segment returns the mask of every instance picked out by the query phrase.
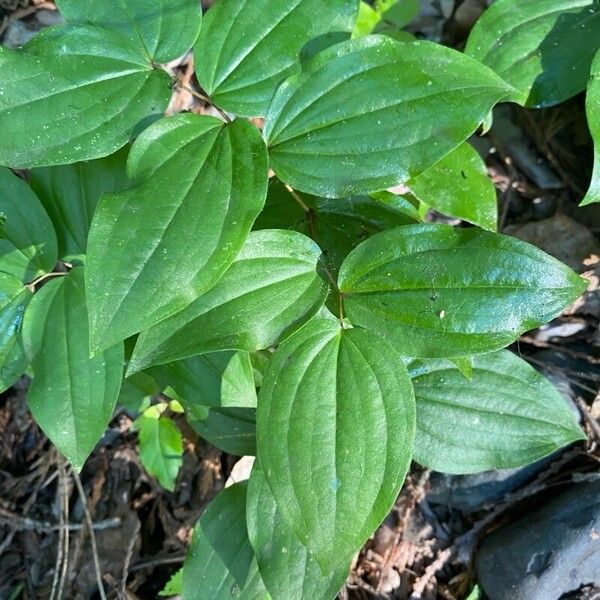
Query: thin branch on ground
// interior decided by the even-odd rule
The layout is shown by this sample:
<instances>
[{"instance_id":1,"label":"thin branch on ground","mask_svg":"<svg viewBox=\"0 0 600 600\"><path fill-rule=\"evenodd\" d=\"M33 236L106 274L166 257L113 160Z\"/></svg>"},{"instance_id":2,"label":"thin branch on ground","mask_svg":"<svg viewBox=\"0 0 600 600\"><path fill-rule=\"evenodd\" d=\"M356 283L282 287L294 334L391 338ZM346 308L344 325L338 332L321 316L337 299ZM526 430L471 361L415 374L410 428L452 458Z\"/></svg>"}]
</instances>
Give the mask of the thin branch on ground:
<instances>
[{"instance_id":1,"label":"thin branch on ground","mask_svg":"<svg viewBox=\"0 0 600 600\"><path fill-rule=\"evenodd\" d=\"M132 535L128 546L123 568L123 572L120 587L120 594L125 597L126 589L126 585L130 566L136 541L141 528L139 520L136 520L136 526L134 531Z\"/></svg>"},{"instance_id":2,"label":"thin branch on ground","mask_svg":"<svg viewBox=\"0 0 600 600\"><path fill-rule=\"evenodd\" d=\"M64 526L59 522L58 524L47 521L43 521L24 517L12 511L0 507L0 520L5 522L16 530L24 531L28 530L32 531L49 532L59 531L63 528L71 532L79 531L88 527L87 523L68 523ZM93 527L95 531L117 528L121 526L122 522L119 517L114 517L102 521L94 522Z\"/></svg>"},{"instance_id":3,"label":"thin branch on ground","mask_svg":"<svg viewBox=\"0 0 600 600\"><path fill-rule=\"evenodd\" d=\"M100 564L97 550L96 541L92 519L89 509L86 495L78 473L73 469L73 475L83 506L90 539L98 589L101 600L107 600L104 589Z\"/></svg>"},{"instance_id":4,"label":"thin branch on ground","mask_svg":"<svg viewBox=\"0 0 600 600\"><path fill-rule=\"evenodd\" d=\"M179 564L185 562L186 555L179 555L173 556L159 557L152 559L140 562L131 566L129 570L131 573L148 568L165 565L172 564Z\"/></svg>"},{"instance_id":5,"label":"thin branch on ground","mask_svg":"<svg viewBox=\"0 0 600 600\"><path fill-rule=\"evenodd\" d=\"M583 418L589 426L596 440L600 442L600 424L594 418L591 413L590 408L586 402L580 397L576 397L575 400L576 403L579 408Z\"/></svg>"},{"instance_id":6,"label":"thin branch on ground","mask_svg":"<svg viewBox=\"0 0 600 600\"><path fill-rule=\"evenodd\" d=\"M58 493L60 501L60 520L58 546L51 592L50 596L50 600L60 600L63 596L69 557L69 533L68 529L69 517L69 501L68 476L61 456L57 454L58 488Z\"/></svg>"}]
</instances>

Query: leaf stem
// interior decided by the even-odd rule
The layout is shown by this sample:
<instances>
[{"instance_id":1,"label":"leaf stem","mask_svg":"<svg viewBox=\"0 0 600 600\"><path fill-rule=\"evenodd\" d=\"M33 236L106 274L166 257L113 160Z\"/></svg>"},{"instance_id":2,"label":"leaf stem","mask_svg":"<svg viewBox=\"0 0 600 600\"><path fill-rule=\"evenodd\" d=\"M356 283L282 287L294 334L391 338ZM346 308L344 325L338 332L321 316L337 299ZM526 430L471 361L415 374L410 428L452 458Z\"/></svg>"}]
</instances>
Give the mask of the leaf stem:
<instances>
[{"instance_id":1,"label":"leaf stem","mask_svg":"<svg viewBox=\"0 0 600 600\"><path fill-rule=\"evenodd\" d=\"M67 275L67 272L52 272L50 273L46 273L37 278L30 283L26 285L32 292L36 292L35 291L36 286L44 281L53 277L62 276Z\"/></svg>"},{"instance_id":2,"label":"leaf stem","mask_svg":"<svg viewBox=\"0 0 600 600\"><path fill-rule=\"evenodd\" d=\"M299 194L290 185L285 184L286 189L302 209L305 213L309 229L310 236L317 244L315 225L315 214L313 209L309 207ZM344 326L344 315L343 294L339 288L335 278L325 263L320 266L338 295L339 301L339 318L343 329Z\"/></svg>"},{"instance_id":3,"label":"leaf stem","mask_svg":"<svg viewBox=\"0 0 600 600\"><path fill-rule=\"evenodd\" d=\"M231 123L232 121L230 117L221 109L213 102L211 98L201 93L196 91L191 88L180 82L177 82L177 86L182 89L186 91L197 98L208 104L218 111L219 113L227 123Z\"/></svg>"}]
</instances>

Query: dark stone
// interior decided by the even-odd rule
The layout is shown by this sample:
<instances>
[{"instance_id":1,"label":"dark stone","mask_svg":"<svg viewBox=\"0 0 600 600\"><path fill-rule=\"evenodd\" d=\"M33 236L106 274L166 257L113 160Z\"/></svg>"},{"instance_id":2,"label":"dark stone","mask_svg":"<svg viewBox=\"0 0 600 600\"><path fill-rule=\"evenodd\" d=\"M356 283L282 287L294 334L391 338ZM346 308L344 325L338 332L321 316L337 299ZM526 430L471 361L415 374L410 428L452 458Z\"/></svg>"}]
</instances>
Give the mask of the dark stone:
<instances>
[{"instance_id":1,"label":"dark stone","mask_svg":"<svg viewBox=\"0 0 600 600\"><path fill-rule=\"evenodd\" d=\"M494 532L484 539L476 558L477 579L490 600L558 600L563 595L577 590L583 586L594 586L600 584L600 481L576 484L536 511Z\"/></svg>"},{"instance_id":2,"label":"dark stone","mask_svg":"<svg viewBox=\"0 0 600 600\"><path fill-rule=\"evenodd\" d=\"M448 475L440 473L432 473L430 481L431 488L427 500L433 505L444 505L451 509L461 510L466 513L478 511L490 504L503 500L507 494L521 487L530 481L552 461L556 456L551 456L521 468L493 470L470 475Z\"/></svg>"}]
</instances>

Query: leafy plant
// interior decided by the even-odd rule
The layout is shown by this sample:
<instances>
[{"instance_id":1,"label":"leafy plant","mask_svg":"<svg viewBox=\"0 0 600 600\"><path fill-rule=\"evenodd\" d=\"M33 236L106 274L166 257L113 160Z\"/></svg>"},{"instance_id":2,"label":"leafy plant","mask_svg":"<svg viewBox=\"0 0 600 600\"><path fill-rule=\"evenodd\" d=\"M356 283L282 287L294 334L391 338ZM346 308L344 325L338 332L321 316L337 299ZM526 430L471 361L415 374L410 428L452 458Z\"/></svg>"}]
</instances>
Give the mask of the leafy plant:
<instances>
[{"instance_id":1,"label":"leafy plant","mask_svg":"<svg viewBox=\"0 0 600 600\"><path fill-rule=\"evenodd\" d=\"M481 160L465 140L486 122L496 103L511 101L534 107L555 104L585 89L589 71L588 113L598 152L598 57L600 6L595 0L497 0L475 26L464 53L404 36L366 35L390 18L398 31L414 13L414 2L376 2L374 22L357 27L358 0L217 0L202 20L197 0L168 2L59 0L67 24L50 28L19 50L0 49L0 163L10 168L0 168L0 385L4 390L26 372L33 377L27 399L37 422L77 470L81 468L109 422L117 402L139 410L141 456L148 470L171 490L181 458L181 435L159 405L149 406L149 398L160 392L181 402L190 426L227 453L258 455L250 480L222 491L200 519L180 581L184 598L332 599L343 582L352 557L391 509L413 458L427 467L458 473L523 465L584 437L575 419L553 387L519 358L503 350L524 332L556 317L585 290L585 282L561 263L526 243L498 234L494 191ZM175 85L161 66L192 48L201 95L224 119L188 113L162 118ZM422 223L428 206L477 226L469 229ZM585 203L599 201L598 164ZM401 183L411 190L403 196L388 190ZM8 169L30 169L19 177Z\"/></svg>"}]
</instances>

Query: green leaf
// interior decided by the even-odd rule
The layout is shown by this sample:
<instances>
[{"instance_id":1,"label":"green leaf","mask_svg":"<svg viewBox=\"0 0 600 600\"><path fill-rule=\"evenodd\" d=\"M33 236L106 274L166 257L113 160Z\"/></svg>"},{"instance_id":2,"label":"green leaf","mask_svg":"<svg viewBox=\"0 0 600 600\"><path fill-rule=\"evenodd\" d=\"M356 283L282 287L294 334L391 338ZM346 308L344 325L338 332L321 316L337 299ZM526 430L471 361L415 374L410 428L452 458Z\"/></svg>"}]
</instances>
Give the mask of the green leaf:
<instances>
[{"instance_id":1,"label":"green leaf","mask_svg":"<svg viewBox=\"0 0 600 600\"><path fill-rule=\"evenodd\" d=\"M35 295L26 311L23 326L23 339L27 355L33 369L34 377L27 394L29 407L36 421L50 439L76 469L80 469L109 424L119 393L123 370L123 343L118 344L93 358L89 358L89 349L83 268L77 267L65 276L50 281Z\"/></svg>"},{"instance_id":2,"label":"green leaf","mask_svg":"<svg viewBox=\"0 0 600 600\"><path fill-rule=\"evenodd\" d=\"M0 80L4 83L0 100L0 164L22 168L63 164L102 157L112 153L126 144L133 132L143 119L163 112L168 105L171 94L169 77L164 71L156 70L130 41L117 33L86 26L58 26L44 30L20 51L0 47Z\"/></svg>"},{"instance_id":3,"label":"green leaf","mask_svg":"<svg viewBox=\"0 0 600 600\"><path fill-rule=\"evenodd\" d=\"M462 229L436 224L405 226L377 234L361 244L348 257L342 266L338 280L348 318L354 325L369 328L389 340L401 354L415 357L454 358L492 351L506 346L525 332L551 320L571 304L586 289L586 282L563 264L535 247L514 238L474 229Z\"/></svg>"},{"instance_id":4,"label":"green leaf","mask_svg":"<svg viewBox=\"0 0 600 600\"><path fill-rule=\"evenodd\" d=\"M458 52L430 42L401 43L384 36L369 36L338 44L322 52L305 65L302 73L291 76L278 89L269 108L265 123L264 134L268 141L272 167L280 179L301 191L324 197L343 197L385 189L415 177L441 159L462 142L474 131L496 103L505 97L509 88L498 76L481 64Z\"/></svg>"},{"instance_id":5,"label":"green leaf","mask_svg":"<svg viewBox=\"0 0 600 600\"><path fill-rule=\"evenodd\" d=\"M195 0L124 0L98 2L94 0L57 0L57 7L70 25L94 25L112 31L123 33L145 53L150 61L164 63L179 57L191 48L199 34L202 14L199 2Z\"/></svg>"},{"instance_id":6,"label":"green leaf","mask_svg":"<svg viewBox=\"0 0 600 600\"><path fill-rule=\"evenodd\" d=\"M417 405L417 433L415 443L415 460L430 468L447 473L470 473L487 470L518 467L535 461L574 441L585 439L582 431L564 399L551 383L519 357L505 350L474 357L473 375L470 382L455 368L442 361L430 361L428 370L413 379Z\"/></svg>"},{"instance_id":7,"label":"green leaf","mask_svg":"<svg viewBox=\"0 0 600 600\"><path fill-rule=\"evenodd\" d=\"M448 360L457 367L457 368L466 379L471 380L473 375L473 357L456 357Z\"/></svg>"},{"instance_id":8,"label":"green leaf","mask_svg":"<svg viewBox=\"0 0 600 600\"><path fill-rule=\"evenodd\" d=\"M175 596L179 596L182 594L183 578L183 568L179 568L170 578L164 587L159 593L159 596L164 597Z\"/></svg>"},{"instance_id":9,"label":"green leaf","mask_svg":"<svg viewBox=\"0 0 600 600\"><path fill-rule=\"evenodd\" d=\"M237 456L256 455L256 410L249 408L211 408L197 404L193 405L187 404L186 418L191 427L203 438L214 446L230 454Z\"/></svg>"},{"instance_id":10,"label":"green leaf","mask_svg":"<svg viewBox=\"0 0 600 600\"><path fill-rule=\"evenodd\" d=\"M252 233L232 266L212 289L196 300L186 309L146 331L139 336L129 367L130 373L150 366L217 350L236 349L252 351L275 345L279 339L303 324L319 310L326 298L328 287L317 273L317 265L321 252L318 246L307 237L292 231L266 230Z\"/></svg>"},{"instance_id":11,"label":"green leaf","mask_svg":"<svg viewBox=\"0 0 600 600\"><path fill-rule=\"evenodd\" d=\"M42 274L53 270L57 261L57 242L52 223L38 198L23 180L4 167L0 167L0 271L9 273L23 282L29 282Z\"/></svg>"},{"instance_id":12,"label":"green leaf","mask_svg":"<svg viewBox=\"0 0 600 600\"><path fill-rule=\"evenodd\" d=\"M581 206L596 202L600 202L600 50L596 55L591 70L591 77L587 91L586 104L587 120L594 143L594 169L589 190L581 203Z\"/></svg>"},{"instance_id":13,"label":"green leaf","mask_svg":"<svg viewBox=\"0 0 600 600\"><path fill-rule=\"evenodd\" d=\"M334 600L348 575L349 565L345 564L335 569L333 573L324 576L316 561L298 539L289 526L278 508L265 476L259 464L255 461L248 485L247 506L246 512L248 533L263 581L273 600Z\"/></svg>"},{"instance_id":14,"label":"green leaf","mask_svg":"<svg viewBox=\"0 0 600 600\"><path fill-rule=\"evenodd\" d=\"M92 350L98 350L156 324L185 308L214 285L235 259L265 201L268 171L268 161L265 146L257 129L249 121L237 120L227 125L212 117L182 114L158 122L146 130L136 141L132 149L128 169L133 179L142 178L142 183L123 193L103 196L96 211L89 236L87 281Z\"/></svg>"},{"instance_id":15,"label":"green leaf","mask_svg":"<svg viewBox=\"0 0 600 600\"><path fill-rule=\"evenodd\" d=\"M358 0L329 0L325 3L320 0L217 0L206 15L200 36L194 50L195 64L201 66L197 73L200 84L218 106L239 115L248 116L263 116L277 87L290 73L299 70L299 56L303 46L312 40L329 32L352 31L358 8Z\"/></svg>"},{"instance_id":16,"label":"green leaf","mask_svg":"<svg viewBox=\"0 0 600 600\"><path fill-rule=\"evenodd\" d=\"M247 482L241 482L223 490L210 504L196 525L191 544L183 569L183 600L230 600L243 597L243 589L257 571L253 567L253 552L248 538L246 524L246 508Z\"/></svg>"},{"instance_id":17,"label":"green leaf","mask_svg":"<svg viewBox=\"0 0 600 600\"><path fill-rule=\"evenodd\" d=\"M139 454L141 462L148 473L157 478L162 487L170 491L175 489L176 478L183 461L183 442L181 432L172 420L163 416L159 406L152 406L146 409L134 423L136 429L139 433Z\"/></svg>"},{"instance_id":18,"label":"green leaf","mask_svg":"<svg viewBox=\"0 0 600 600\"><path fill-rule=\"evenodd\" d=\"M150 407L152 397L162 392L155 380L149 374L140 372L128 377L123 380L118 400L118 404L132 413L139 413Z\"/></svg>"},{"instance_id":19,"label":"green leaf","mask_svg":"<svg viewBox=\"0 0 600 600\"><path fill-rule=\"evenodd\" d=\"M495 188L487 173L486 165L476 150L467 143L463 143L437 163L428 169L408 184L414 195L421 201L443 214L464 220L487 230L497 231L497 201Z\"/></svg>"},{"instance_id":20,"label":"green leaf","mask_svg":"<svg viewBox=\"0 0 600 600\"><path fill-rule=\"evenodd\" d=\"M409 24L417 15L420 8L420 4L419 0L376 0L375 6L382 14L384 21L398 29L402 28Z\"/></svg>"},{"instance_id":21,"label":"green leaf","mask_svg":"<svg viewBox=\"0 0 600 600\"><path fill-rule=\"evenodd\" d=\"M24 351L20 335L24 312L32 297L32 292L23 286L20 280L8 274L0 272L0 392L4 391L16 382L25 371L29 363Z\"/></svg>"},{"instance_id":22,"label":"green leaf","mask_svg":"<svg viewBox=\"0 0 600 600\"><path fill-rule=\"evenodd\" d=\"M536 108L558 104L585 89L593 57L600 46L600 4L595 0L529 0L523 3L512 0L497 0L483 15L472 30L468 40L465 52L493 69L517 90L515 100L524 105Z\"/></svg>"},{"instance_id":23,"label":"green leaf","mask_svg":"<svg viewBox=\"0 0 600 600\"><path fill-rule=\"evenodd\" d=\"M387 192L378 192L370 196L364 195L341 199L327 199L296 193L301 198L308 210L303 210L283 183L274 177L270 182L265 207L255 224L255 229L271 228L294 229L313 238L322 250L326 264L332 273L336 275L341 264L347 255L355 246L374 233L393 227L421 221L416 208L406 198Z\"/></svg>"},{"instance_id":24,"label":"green leaf","mask_svg":"<svg viewBox=\"0 0 600 600\"><path fill-rule=\"evenodd\" d=\"M324 573L329 573L350 559L382 521L395 501L410 463L412 453L415 417L412 387L402 360L393 347L371 332L360 329L341 330L338 323L325 319L315 319L281 344L273 356L259 394L257 421L258 457L279 508L296 535L314 556Z\"/></svg>"},{"instance_id":25,"label":"green leaf","mask_svg":"<svg viewBox=\"0 0 600 600\"><path fill-rule=\"evenodd\" d=\"M154 377L163 390L168 387L173 389L186 406L197 404L209 407L238 407L255 408L257 400L252 366L248 352L216 352L190 358L149 369L148 373Z\"/></svg>"},{"instance_id":26,"label":"green leaf","mask_svg":"<svg viewBox=\"0 0 600 600\"><path fill-rule=\"evenodd\" d=\"M30 173L30 185L40 199L52 221L57 234L59 258L67 261L81 260L86 253L88 233L97 203L103 193L125 189L127 182L125 166L128 150L124 149L112 155L96 160L55 167L32 169Z\"/></svg>"},{"instance_id":27,"label":"green leaf","mask_svg":"<svg viewBox=\"0 0 600 600\"><path fill-rule=\"evenodd\" d=\"M352 35L353 38L359 38L371 34L377 25L381 20L381 15L367 3L361 0L359 10L357 21L356 21Z\"/></svg>"}]
</instances>

